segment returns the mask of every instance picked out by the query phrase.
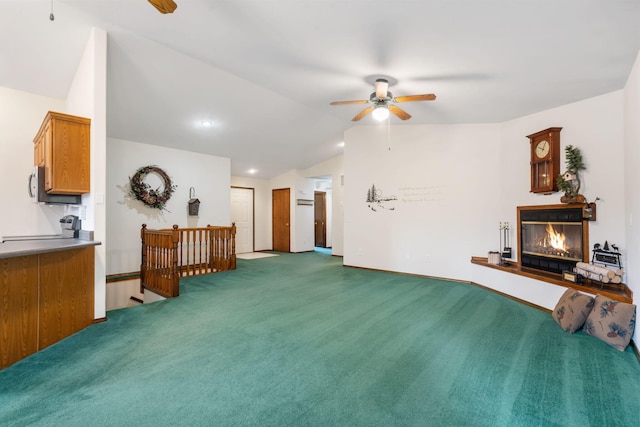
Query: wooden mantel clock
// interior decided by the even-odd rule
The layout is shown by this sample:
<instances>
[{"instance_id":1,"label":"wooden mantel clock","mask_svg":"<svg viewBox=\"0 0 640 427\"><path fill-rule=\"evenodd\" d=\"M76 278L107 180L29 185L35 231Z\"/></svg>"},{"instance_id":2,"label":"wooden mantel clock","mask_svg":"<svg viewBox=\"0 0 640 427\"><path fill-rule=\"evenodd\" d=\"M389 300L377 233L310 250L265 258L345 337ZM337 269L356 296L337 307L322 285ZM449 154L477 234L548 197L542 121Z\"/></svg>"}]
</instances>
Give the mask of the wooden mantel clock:
<instances>
[{"instance_id":1,"label":"wooden mantel clock","mask_svg":"<svg viewBox=\"0 0 640 427\"><path fill-rule=\"evenodd\" d=\"M560 135L561 127L552 127L527 136L530 140L531 150L530 171L531 169L531 187L530 192L548 194L558 191L556 179L560 172Z\"/></svg>"}]
</instances>

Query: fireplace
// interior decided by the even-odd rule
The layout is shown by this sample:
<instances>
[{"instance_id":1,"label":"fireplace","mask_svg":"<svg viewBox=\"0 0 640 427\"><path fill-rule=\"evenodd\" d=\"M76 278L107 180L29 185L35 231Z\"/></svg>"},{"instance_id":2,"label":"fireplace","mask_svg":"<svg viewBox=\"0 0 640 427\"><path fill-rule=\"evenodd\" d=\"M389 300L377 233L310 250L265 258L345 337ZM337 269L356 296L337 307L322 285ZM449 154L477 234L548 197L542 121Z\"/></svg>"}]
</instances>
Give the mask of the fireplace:
<instances>
[{"instance_id":1,"label":"fireplace","mask_svg":"<svg viewBox=\"0 0 640 427\"><path fill-rule=\"evenodd\" d=\"M588 262L589 245L588 240L588 223L583 217L583 205L548 205L546 206L534 206L518 207L518 239L519 261L521 267L561 274L565 270L571 271L579 261Z\"/></svg>"}]
</instances>

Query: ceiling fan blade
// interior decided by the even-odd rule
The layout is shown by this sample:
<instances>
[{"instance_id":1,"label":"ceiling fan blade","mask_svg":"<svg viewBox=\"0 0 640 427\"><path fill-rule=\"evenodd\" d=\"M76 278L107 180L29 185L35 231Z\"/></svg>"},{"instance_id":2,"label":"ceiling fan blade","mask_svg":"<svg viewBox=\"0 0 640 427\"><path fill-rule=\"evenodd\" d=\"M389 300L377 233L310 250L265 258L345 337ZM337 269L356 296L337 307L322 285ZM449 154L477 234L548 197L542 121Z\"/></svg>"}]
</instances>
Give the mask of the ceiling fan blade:
<instances>
[{"instance_id":1,"label":"ceiling fan blade","mask_svg":"<svg viewBox=\"0 0 640 427\"><path fill-rule=\"evenodd\" d=\"M383 99L387 97L388 87L388 81L385 79L377 79L374 84L376 97Z\"/></svg>"},{"instance_id":2,"label":"ceiling fan blade","mask_svg":"<svg viewBox=\"0 0 640 427\"><path fill-rule=\"evenodd\" d=\"M331 102L330 105L339 105L358 104L365 104L369 102L369 100L354 100L352 101L339 101Z\"/></svg>"},{"instance_id":3,"label":"ceiling fan blade","mask_svg":"<svg viewBox=\"0 0 640 427\"><path fill-rule=\"evenodd\" d=\"M425 101L429 101L434 100L436 99L436 95L432 94L420 94L422 95L417 95L403 96L395 97L393 101L399 103L404 102Z\"/></svg>"},{"instance_id":4,"label":"ceiling fan blade","mask_svg":"<svg viewBox=\"0 0 640 427\"><path fill-rule=\"evenodd\" d=\"M358 121L362 118L369 113L374 110L375 107L371 106L373 107L369 107L362 111L351 120L353 121Z\"/></svg>"},{"instance_id":5,"label":"ceiling fan blade","mask_svg":"<svg viewBox=\"0 0 640 427\"><path fill-rule=\"evenodd\" d=\"M394 105L389 105L388 110L398 117L403 120L407 120L411 118L411 115L410 115L406 112L398 107Z\"/></svg>"},{"instance_id":6,"label":"ceiling fan blade","mask_svg":"<svg viewBox=\"0 0 640 427\"><path fill-rule=\"evenodd\" d=\"M177 7L177 4L172 0L148 0L158 11L164 14L171 13L173 13Z\"/></svg>"}]
</instances>

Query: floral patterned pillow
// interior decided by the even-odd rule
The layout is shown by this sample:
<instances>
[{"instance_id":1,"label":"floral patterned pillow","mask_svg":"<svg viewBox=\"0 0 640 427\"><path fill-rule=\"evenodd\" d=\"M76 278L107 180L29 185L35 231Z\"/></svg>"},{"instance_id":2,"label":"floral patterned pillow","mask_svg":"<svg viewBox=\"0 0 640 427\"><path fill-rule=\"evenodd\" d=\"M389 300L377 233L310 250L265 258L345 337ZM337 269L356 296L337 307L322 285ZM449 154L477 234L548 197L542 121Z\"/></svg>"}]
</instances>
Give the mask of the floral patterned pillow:
<instances>
[{"instance_id":1,"label":"floral patterned pillow","mask_svg":"<svg viewBox=\"0 0 640 427\"><path fill-rule=\"evenodd\" d=\"M599 339L623 352L629 343L634 331L636 315L636 305L612 300L598 294L595 299L595 304L584 325L583 329L586 333Z\"/></svg>"},{"instance_id":2,"label":"floral patterned pillow","mask_svg":"<svg viewBox=\"0 0 640 427\"><path fill-rule=\"evenodd\" d=\"M558 302L552 313L553 318L567 333L573 333L582 327L593 306L594 299L586 294L583 294L572 288L568 288Z\"/></svg>"}]
</instances>

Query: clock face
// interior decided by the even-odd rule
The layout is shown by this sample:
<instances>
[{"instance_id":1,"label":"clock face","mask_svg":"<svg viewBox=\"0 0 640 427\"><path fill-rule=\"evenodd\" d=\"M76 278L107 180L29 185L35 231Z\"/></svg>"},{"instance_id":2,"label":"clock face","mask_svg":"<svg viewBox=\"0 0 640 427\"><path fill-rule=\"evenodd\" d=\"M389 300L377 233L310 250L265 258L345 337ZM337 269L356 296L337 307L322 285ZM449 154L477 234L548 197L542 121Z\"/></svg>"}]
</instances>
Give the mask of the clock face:
<instances>
[{"instance_id":1,"label":"clock face","mask_svg":"<svg viewBox=\"0 0 640 427\"><path fill-rule=\"evenodd\" d=\"M548 141L546 140L541 140L536 144L535 149L535 155L539 158L543 158L547 156L550 150L550 145Z\"/></svg>"}]
</instances>

